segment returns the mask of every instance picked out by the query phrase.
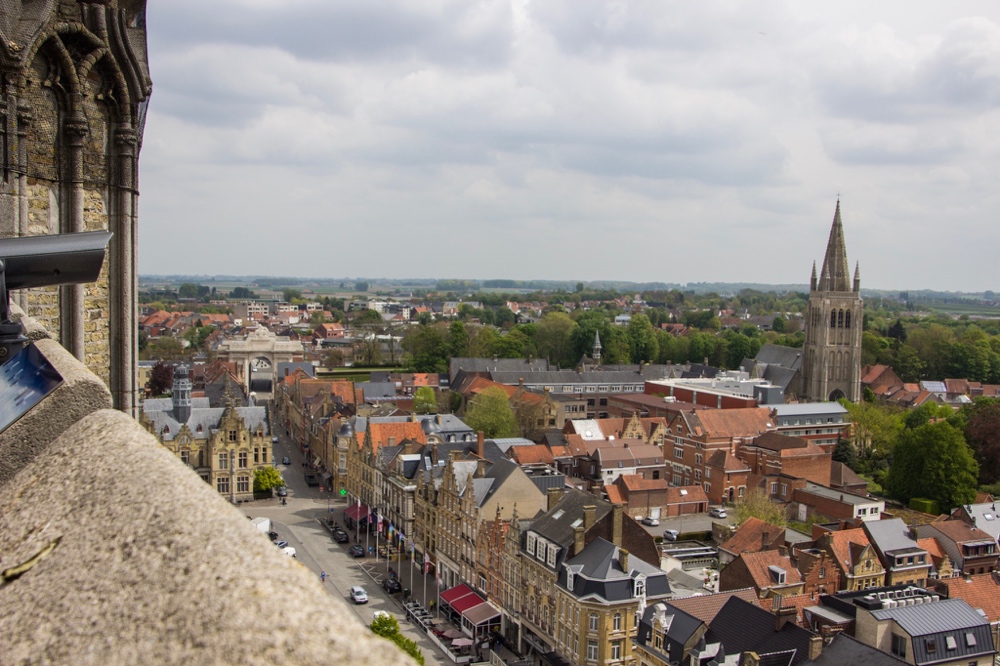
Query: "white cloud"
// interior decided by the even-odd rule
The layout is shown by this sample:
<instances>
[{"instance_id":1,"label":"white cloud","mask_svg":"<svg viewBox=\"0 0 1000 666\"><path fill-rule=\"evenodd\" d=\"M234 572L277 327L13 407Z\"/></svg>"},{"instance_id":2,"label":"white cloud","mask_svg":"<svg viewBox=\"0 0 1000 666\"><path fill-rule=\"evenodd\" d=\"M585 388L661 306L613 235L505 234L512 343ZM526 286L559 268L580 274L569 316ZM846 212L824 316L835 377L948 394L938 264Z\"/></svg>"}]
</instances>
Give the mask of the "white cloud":
<instances>
[{"instance_id":1,"label":"white cloud","mask_svg":"<svg viewBox=\"0 0 1000 666\"><path fill-rule=\"evenodd\" d=\"M847 2L834 13L824 6L773 0L757 3L688 3L647 0L437 0L432 2L173 0L151 6L147 23L154 90L142 153L140 272L253 273L262 259L273 274L334 275L806 282L812 259L821 256L837 192L843 192L849 256L860 258L866 286L992 289L999 274L990 264L970 274L921 270L909 257L967 263L969 237L980 247L996 244L994 184L1000 145L1000 11L991 4L960 2L913 11L909 4ZM952 223L962 234L937 234L931 244L919 232ZM891 257L883 249L887 238L895 238Z\"/></svg>"}]
</instances>

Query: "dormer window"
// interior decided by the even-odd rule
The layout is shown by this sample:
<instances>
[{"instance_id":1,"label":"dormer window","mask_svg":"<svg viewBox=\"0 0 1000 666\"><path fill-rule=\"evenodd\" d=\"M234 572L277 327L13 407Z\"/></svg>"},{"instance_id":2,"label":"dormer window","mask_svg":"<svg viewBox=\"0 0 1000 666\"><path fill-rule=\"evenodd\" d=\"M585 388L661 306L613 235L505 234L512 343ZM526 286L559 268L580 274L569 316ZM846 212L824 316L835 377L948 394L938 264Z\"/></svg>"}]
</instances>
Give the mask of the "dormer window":
<instances>
[{"instance_id":1,"label":"dormer window","mask_svg":"<svg viewBox=\"0 0 1000 666\"><path fill-rule=\"evenodd\" d=\"M645 577L640 576L633 579L633 597L641 597L645 596Z\"/></svg>"}]
</instances>

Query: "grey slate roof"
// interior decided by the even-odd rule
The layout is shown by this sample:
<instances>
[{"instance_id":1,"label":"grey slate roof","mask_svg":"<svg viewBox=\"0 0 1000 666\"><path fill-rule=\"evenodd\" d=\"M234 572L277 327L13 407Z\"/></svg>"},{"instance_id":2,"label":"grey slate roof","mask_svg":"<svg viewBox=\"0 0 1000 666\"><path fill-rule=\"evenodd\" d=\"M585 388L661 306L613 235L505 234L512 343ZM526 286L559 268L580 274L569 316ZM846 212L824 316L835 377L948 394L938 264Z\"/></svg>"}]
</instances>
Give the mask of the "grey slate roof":
<instances>
[{"instance_id":1,"label":"grey slate roof","mask_svg":"<svg viewBox=\"0 0 1000 666\"><path fill-rule=\"evenodd\" d=\"M392 382L361 382L355 384L355 387L364 391L365 400L394 399L396 396L395 384Z\"/></svg>"},{"instance_id":2,"label":"grey slate roof","mask_svg":"<svg viewBox=\"0 0 1000 666\"><path fill-rule=\"evenodd\" d=\"M793 370L800 370L803 362L802 349L771 344L764 344L758 352L755 359L758 363L765 363L769 365L778 365Z\"/></svg>"},{"instance_id":3,"label":"grey slate roof","mask_svg":"<svg viewBox=\"0 0 1000 666\"><path fill-rule=\"evenodd\" d=\"M767 654L789 653L789 658L786 660L778 659L783 663L794 665L802 662L807 658L810 638L814 634L790 622L784 625L779 631L775 631L775 616L756 605L734 596L730 598L712 620L706 638L707 642L721 642L727 655L741 654L751 649L762 657Z\"/></svg>"},{"instance_id":4,"label":"grey slate roof","mask_svg":"<svg viewBox=\"0 0 1000 666\"><path fill-rule=\"evenodd\" d=\"M824 648L820 656L815 659L804 662L810 666L841 666L848 664L871 666L900 666L909 663L890 654L864 644L845 633L836 634L831 643Z\"/></svg>"},{"instance_id":5,"label":"grey slate roof","mask_svg":"<svg viewBox=\"0 0 1000 666\"><path fill-rule=\"evenodd\" d=\"M870 540L880 553L886 554L899 551L914 550L922 551L917 544L916 540L910 536L910 529L902 519L897 518L865 522L863 526Z\"/></svg>"},{"instance_id":6,"label":"grey slate roof","mask_svg":"<svg viewBox=\"0 0 1000 666\"><path fill-rule=\"evenodd\" d=\"M214 408L201 407L197 409L193 407L187 425L191 431L193 439L207 439L213 430L216 430L226 410L224 407ZM154 426L154 432L162 435L164 440L170 441L178 434L181 424L175 419L172 411L149 410L145 403L143 407L144 414ZM237 413L242 419L247 429L254 433L261 426L265 435L269 435L270 431L265 407L252 406L254 407L236 407ZM163 432L165 427L170 429L168 433Z\"/></svg>"},{"instance_id":7,"label":"grey slate roof","mask_svg":"<svg viewBox=\"0 0 1000 666\"><path fill-rule=\"evenodd\" d=\"M590 505L596 506L595 523L611 512L612 507L610 503L591 494L576 490L571 488L552 509L539 514L533 521L531 529L547 539L559 544L565 548L573 543L575 534L573 523L578 519L582 520L584 515L583 508Z\"/></svg>"},{"instance_id":8,"label":"grey slate roof","mask_svg":"<svg viewBox=\"0 0 1000 666\"><path fill-rule=\"evenodd\" d=\"M671 606L667 603L661 602L646 606L641 617L637 631L636 642L644 646L646 650L658 655L665 655L670 663L681 663L684 655L684 646L703 624L700 620L685 612ZM652 642L653 624L661 622L660 617L666 626L664 633L665 639L663 647L658 650Z\"/></svg>"},{"instance_id":9,"label":"grey slate roof","mask_svg":"<svg viewBox=\"0 0 1000 666\"><path fill-rule=\"evenodd\" d=\"M565 566L559 570L558 584L567 590L567 568L575 574L571 593L578 598L596 597L611 602L619 602L634 598L633 581L640 575L645 577L647 598L665 597L671 591L665 572L658 567L647 563L631 554L628 559L628 572L622 569L620 559L620 550L618 546L600 537L587 544L583 551L565 562Z\"/></svg>"},{"instance_id":10,"label":"grey slate roof","mask_svg":"<svg viewBox=\"0 0 1000 666\"><path fill-rule=\"evenodd\" d=\"M939 662L946 659L950 661L985 655L994 653L989 621L961 599L945 599L936 602L871 611L872 616L879 620L892 620L911 636L914 662L918 665ZM948 636L952 638L952 645L947 644ZM971 634L972 640L967 639Z\"/></svg>"}]
</instances>

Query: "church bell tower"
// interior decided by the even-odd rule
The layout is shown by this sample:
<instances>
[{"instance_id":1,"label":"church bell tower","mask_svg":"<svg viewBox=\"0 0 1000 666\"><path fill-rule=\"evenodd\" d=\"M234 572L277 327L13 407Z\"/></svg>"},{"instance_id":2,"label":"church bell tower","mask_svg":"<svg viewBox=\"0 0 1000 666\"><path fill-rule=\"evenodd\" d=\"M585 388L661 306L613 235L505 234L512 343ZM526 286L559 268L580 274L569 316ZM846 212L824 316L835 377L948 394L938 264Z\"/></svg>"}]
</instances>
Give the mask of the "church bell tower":
<instances>
[{"instance_id":1,"label":"church bell tower","mask_svg":"<svg viewBox=\"0 0 1000 666\"><path fill-rule=\"evenodd\" d=\"M854 402L860 400L861 346L863 323L863 303L860 293L860 280L859 265L855 267L853 283L850 279L840 206L838 199L821 272L818 279L814 262L810 284L810 292L805 331L803 375L803 398L812 401L831 401L845 397Z\"/></svg>"}]
</instances>

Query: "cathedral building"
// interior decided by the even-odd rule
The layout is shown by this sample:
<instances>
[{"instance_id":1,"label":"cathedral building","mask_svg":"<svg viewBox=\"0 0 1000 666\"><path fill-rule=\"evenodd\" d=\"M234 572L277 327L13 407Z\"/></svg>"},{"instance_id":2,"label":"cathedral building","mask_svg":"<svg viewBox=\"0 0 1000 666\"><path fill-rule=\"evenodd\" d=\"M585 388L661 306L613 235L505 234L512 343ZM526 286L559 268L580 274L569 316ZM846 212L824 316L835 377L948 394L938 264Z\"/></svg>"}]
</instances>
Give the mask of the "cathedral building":
<instances>
[{"instance_id":1,"label":"cathedral building","mask_svg":"<svg viewBox=\"0 0 1000 666\"><path fill-rule=\"evenodd\" d=\"M831 401L843 398L856 402L862 397L860 388L863 320L863 303L860 293L860 281L859 266L855 267L853 282L850 278L839 199L838 200L821 272L818 279L814 262L812 272L803 348L802 381L802 397L811 401Z\"/></svg>"},{"instance_id":2,"label":"cathedral building","mask_svg":"<svg viewBox=\"0 0 1000 666\"><path fill-rule=\"evenodd\" d=\"M135 415L137 337L135 321L137 280L136 264L137 246L138 160L146 108L151 89L146 48L145 0L5 0L0 3L0 165L0 237L30 236L104 230L113 232L104 266L96 283L24 290L14 301L49 330L58 333L60 343L109 384L116 408Z\"/></svg>"}]
</instances>

